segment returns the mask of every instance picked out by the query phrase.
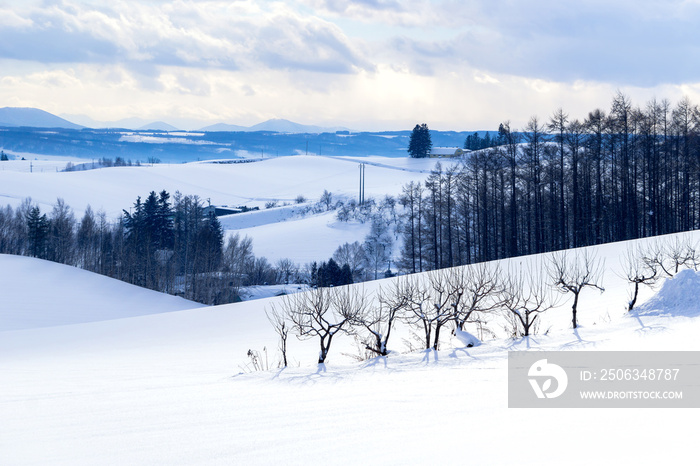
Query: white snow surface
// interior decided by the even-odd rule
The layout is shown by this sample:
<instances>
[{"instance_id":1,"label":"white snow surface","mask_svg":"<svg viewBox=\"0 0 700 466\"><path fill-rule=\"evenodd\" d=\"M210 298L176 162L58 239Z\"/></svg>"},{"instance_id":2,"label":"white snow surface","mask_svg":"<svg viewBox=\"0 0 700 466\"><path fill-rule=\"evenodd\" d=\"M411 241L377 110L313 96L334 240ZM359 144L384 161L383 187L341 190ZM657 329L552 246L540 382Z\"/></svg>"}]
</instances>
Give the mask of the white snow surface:
<instances>
[{"instance_id":1,"label":"white snow surface","mask_svg":"<svg viewBox=\"0 0 700 466\"><path fill-rule=\"evenodd\" d=\"M331 211L302 218L293 218L282 223L268 223L253 227L229 231L229 234L238 234L251 237L253 241L253 248L256 255L263 255L274 264L278 259L287 258L298 264L303 264L313 261L325 261L332 256L337 247L344 243L363 242L371 227L369 223L361 223L356 221L346 222L337 221L335 212Z\"/></svg>"},{"instance_id":2,"label":"white snow surface","mask_svg":"<svg viewBox=\"0 0 700 466\"><path fill-rule=\"evenodd\" d=\"M123 282L76 268L34 258L0 254L0 331L55 326L123 318L203 307L198 303L127 284Z\"/></svg>"},{"instance_id":3,"label":"white snow surface","mask_svg":"<svg viewBox=\"0 0 700 466\"><path fill-rule=\"evenodd\" d=\"M626 315L624 310L630 288L620 276L616 262L626 245L619 243L594 248L606 261L605 294L584 290L578 306L582 327L574 331L568 328L570 299L548 312L541 333L526 339L482 338L482 344L471 349L447 332L441 350L409 352L398 334L389 345L392 355L357 363L349 354L357 353L353 340L341 336L334 340L328 364L314 365L318 350L316 341L289 340L290 368L276 369L276 337L264 312L277 298L118 319L0 332L0 404L2 465L172 464L463 464L466 457L474 464L639 464L695 464L694 411L681 409L531 409L507 409L507 355L509 351L569 350L700 350L698 317L659 315ZM15 285L3 289L3 299L27 300L26 313L48 314L46 301L34 300L32 295L58 291L45 283L35 287L36 268L11 267ZM70 315L107 305L112 282L94 283L89 298L85 286L66 287L75 304L55 310ZM248 349L259 351L271 370L249 373ZM362 285L370 294L387 280ZM649 300L654 291L642 288L641 302ZM18 316L3 313L4 328ZM700 287L686 288L697 297Z\"/></svg>"}]
</instances>

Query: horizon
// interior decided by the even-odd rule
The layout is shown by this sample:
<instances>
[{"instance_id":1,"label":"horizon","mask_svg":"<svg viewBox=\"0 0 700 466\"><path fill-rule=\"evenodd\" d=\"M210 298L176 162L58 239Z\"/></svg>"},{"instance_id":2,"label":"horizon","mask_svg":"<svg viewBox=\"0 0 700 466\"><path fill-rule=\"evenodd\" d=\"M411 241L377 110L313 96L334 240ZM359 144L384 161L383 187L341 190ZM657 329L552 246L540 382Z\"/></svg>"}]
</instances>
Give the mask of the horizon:
<instances>
[{"instance_id":1,"label":"horizon","mask_svg":"<svg viewBox=\"0 0 700 466\"><path fill-rule=\"evenodd\" d=\"M691 60L700 6L698 1L652 2L583 2L573 5L545 0L524 4L414 0L359 2L317 0L213 2L158 0L124 0L109 6L93 0L64 0L56 2L6 0L0 6L3 36L14 38L0 45L0 106L41 108L56 115L86 116L93 120L107 122L136 117L187 128L218 123L248 126L277 117L308 125L347 127L359 131L392 131L408 129L420 121L439 131L453 131L459 128L495 128L508 119L514 128L523 128L532 115L544 120L560 107L573 118L583 119L594 108L608 109L615 93L620 90L639 106L654 98L676 102L685 96L700 101L700 64Z\"/></svg>"},{"instance_id":2,"label":"horizon","mask_svg":"<svg viewBox=\"0 0 700 466\"><path fill-rule=\"evenodd\" d=\"M86 129L113 129L120 128L135 131L145 131L154 130L161 131L157 128L146 128L150 125L164 124L175 128L167 131L206 131L206 127L219 126L239 127L243 130L250 130L257 126L261 126L267 123L279 122L288 123L302 127L317 128L329 132L347 131L355 133L410 132L414 127L392 130L381 129L371 130L358 130L353 128L333 127L315 123L305 124L283 118L272 118L247 126L233 124L222 122L202 122L191 127L181 127L166 120L149 120L137 117L131 117L113 121L96 121L85 115L54 114L41 108L29 107L0 107L0 110L8 109L27 110L36 110L64 120L69 123L81 126ZM498 132L498 129L429 129L438 132L473 133L483 133ZM46 126L37 126L25 125L29 127L41 128ZM236 132L236 129L220 131ZM263 128L254 131L268 131ZM268 130L274 132L285 132L276 130Z\"/></svg>"}]
</instances>

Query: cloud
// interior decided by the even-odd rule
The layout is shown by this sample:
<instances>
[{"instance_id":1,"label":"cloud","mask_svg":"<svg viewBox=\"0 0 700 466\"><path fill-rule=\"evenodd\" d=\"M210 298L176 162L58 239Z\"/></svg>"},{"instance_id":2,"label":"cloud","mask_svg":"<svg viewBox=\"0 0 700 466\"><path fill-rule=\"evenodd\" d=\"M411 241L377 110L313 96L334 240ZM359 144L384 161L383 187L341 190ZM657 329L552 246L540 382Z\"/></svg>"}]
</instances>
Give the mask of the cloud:
<instances>
[{"instance_id":1,"label":"cloud","mask_svg":"<svg viewBox=\"0 0 700 466\"><path fill-rule=\"evenodd\" d=\"M298 69L342 74L351 73L357 68L371 69L372 65L353 51L353 47L336 26L315 20L303 19L293 16L279 16L272 19L266 24L258 29L258 38L254 40L253 48L256 52L256 57L269 68L278 69Z\"/></svg>"},{"instance_id":2,"label":"cloud","mask_svg":"<svg viewBox=\"0 0 700 466\"><path fill-rule=\"evenodd\" d=\"M564 3L560 0L481 0L471 1L441 0L409 0L401 2L390 0L306 0L305 3L340 23L354 22L372 26L382 39L373 41L367 28L356 27L365 40L373 42L377 57L396 66L403 66L422 74L436 72L464 63L481 70L570 83L579 80L608 82L618 85L652 86L664 83L700 82L700 61L696 60L700 41L700 2L683 0L585 0ZM386 31L391 31L392 37L386 38Z\"/></svg>"},{"instance_id":3,"label":"cloud","mask_svg":"<svg viewBox=\"0 0 700 466\"><path fill-rule=\"evenodd\" d=\"M272 3L264 12L255 2L202 2L177 0L172 2L141 3L126 1L97 6L60 1L55 3L0 10L0 18L9 18L0 22L0 35L14 39L0 43L0 58L33 61L43 63L120 63L136 66L174 66L211 69L242 70L262 65L272 68L299 69L335 73L352 73L372 65L359 55L338 27L313 16L301 17L283 4Z\"/></svg>"},{"instance_id":4,"label":"cloud","mask_svg":"<svg viewBox=\"0 0 700 466\"><path fill-rule=\"evenodd\" d=\"M472 25L463 27L457 36L441 42L443 46L455 51L452 60L463 60L475 68L521 76L569 82L579 79L613 83L623 85L653 86L662 83L697 82L700 78L700 62L691 58L697 56L699 33L697 27L700 16L700 5L681 1L661 2L650 0L610 2L597 1L583 1L572 4L568 2L539 0L524 2L514 1L481 3L479 10L470 9Z\"/></svg>"}]
</instances>

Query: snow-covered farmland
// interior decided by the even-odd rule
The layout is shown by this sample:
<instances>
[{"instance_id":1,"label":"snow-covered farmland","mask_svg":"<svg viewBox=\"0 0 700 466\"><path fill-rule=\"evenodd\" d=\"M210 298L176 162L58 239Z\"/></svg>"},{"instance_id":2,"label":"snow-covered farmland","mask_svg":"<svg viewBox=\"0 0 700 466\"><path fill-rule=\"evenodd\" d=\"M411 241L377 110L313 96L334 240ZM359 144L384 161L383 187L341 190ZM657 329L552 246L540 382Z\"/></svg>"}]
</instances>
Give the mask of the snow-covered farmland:
<instances>
[{"instance_id":1,"label":"snow-covered farmland","mask_svg":"<svg viewBox=\"0 0 700 466\"><path fill-rule=\"evenodd\" d=\"M121 215L122 210L131 207L138 196L144 197L151 191L167 190L171 194L179 190L182 194L198 195L203 201L218 205L243 205L263 207L267 201L276 201L293 203L299 194L310 200L318 200L325 189L337 196L357 198L359 189L359 164L363 158L337 158L313 156L290 156L266 159L250 163L228 164L197 162L182 164L163 164L106 168L76 172L57 172L53 163L47 172L26 173L23 164L16 172L8 165L6 170L0 170L0 200L16 205L28 196L44 210L49 210L59 196L79 214L89 205L96 211L103 209L110 219ZM366 166L366 197L400 194L402 185L412 180L423 180L435 164L435 160L417 160L408 167L405 158L387 158L375 157L367 161L375 164Z\"/></svg>"},{"instance_id":2,"label":"snow-covered farmland","mask_svg":"<svg viewBox=\"0 0 700 466\"><path fill-rule=\"evenodd\" d=\"M262 210L222 217L222 224L229 234L238 233L252 237L255 254L273 261L287 257L301 264L313 261L327 260L340 244L363 240L369 228L366 224L337 222L333 213L302 216L300 212L304 206L293 205L299 195L312 203L318 201L325 189L333 194L333 201L357 199L359 192L359 163L365 163L365 196L380 199L387 195L398 196L406 182L424 180L437 162L433 159L422 159L374 157L348 157L292 156L266 159L254 162L229 164L205 162L169 165L161 164L150 166L115 167L75 172L56 172L56 160L33 163L50 163L51 170L29 172L18 162L11 161L6 170L0 170L0 203L16 206L29 196L44 212L50 211L57 198L62 198L80 217L89 204L94 211L104 210L108 218L114 220L131 207L138 196L145 198L150 191L165 191L199 196L205 204L258 207ZM276 201L280 207L267 210L265 204Z\"/></svg>"}]
</instances>

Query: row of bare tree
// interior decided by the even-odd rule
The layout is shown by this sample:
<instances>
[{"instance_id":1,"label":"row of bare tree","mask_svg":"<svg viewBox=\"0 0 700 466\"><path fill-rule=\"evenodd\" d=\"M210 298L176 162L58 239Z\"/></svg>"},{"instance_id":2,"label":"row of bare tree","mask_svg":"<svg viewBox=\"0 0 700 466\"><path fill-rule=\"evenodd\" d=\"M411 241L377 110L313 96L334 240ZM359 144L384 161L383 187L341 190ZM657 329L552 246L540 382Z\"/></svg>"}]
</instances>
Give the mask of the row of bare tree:
<instances>
[{"instance_id":1,"label":"row of bare tree","mask_svg":"<svg viewBox=\"0 0 700 466\"><path fill-rule=\"evenodd\" d=\"M326 361L333 340L338 334L354 335L369 354L384 356L389 353L389 340L398 321L404 323L418 336L424 349L439 349L441 337L446 328L451 326L453 334L464 335L466 324L476 325L482 335L493 315L505 315L509 331L515 337L536 333L539 315L559 304L559 292L573 294L573 327L577 327L577 311L580 293L587 287L602 289L603 263L594 255L587 252L561 252L550 255L547 260L513 261L505 272L497 263L482 263L469 266L435 270L424 274L403 276L379 286L376 294L370 295L360 286L321 288L286 296L267 309L268 317L279 337L283 364L287 366L287 339L290 333L301 339L317 339L320 346L318 364Z\"/></svg>"},{"instance_id":2,"label":"row of bare tree","mask_svg":"<svg viewBox=\"0 0 700 466\"><path fill-rule=\"evenodd\" d=\"M542 314L560 304L562 296L571 295L572 328L578 328L578 313L581 293L587 288L603 291L604 261L589 249L556 252L546 255L511 260L500 265L496 262L474 264L469 266L441 269L422 274L406 275L380 285L375 293L369 295L361 285L314 289L307 292L285 296L267 310L268 317L278 335L283 366L287 365L287 338L291 334L302 340L317 339L320 346L318 364L326 361L334 338L340 334L355 336L368 355L384 356L389 353L389 341L398 323L404 323L420 341L423 349L439 349L441 335L448 326L457 337L472 336L464 331L468 325L477 328L480 336L494 333L487 329L497 315L504 318L506 331L514 338L537 334ZM700 266L700 246L688 235L663 238L630 246L620 259L624 277L633 286L627 311L632 311L637 299L640 284L653 287L663 278L672 277L683 268L698 270ZM479 343L473 336L471 342L461 338L467 346Z\"/></svg>"}]
</instances>

